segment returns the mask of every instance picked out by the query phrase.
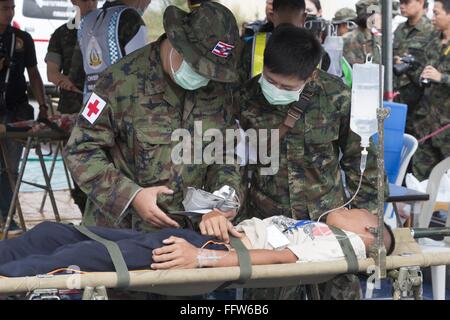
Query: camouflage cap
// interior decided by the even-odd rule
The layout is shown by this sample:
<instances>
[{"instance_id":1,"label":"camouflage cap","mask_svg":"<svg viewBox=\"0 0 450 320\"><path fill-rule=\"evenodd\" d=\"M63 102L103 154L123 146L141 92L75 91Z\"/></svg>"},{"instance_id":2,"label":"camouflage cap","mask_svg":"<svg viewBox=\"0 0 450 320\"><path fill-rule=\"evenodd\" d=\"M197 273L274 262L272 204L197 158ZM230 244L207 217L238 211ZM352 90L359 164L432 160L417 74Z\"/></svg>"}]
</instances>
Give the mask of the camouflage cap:
<instances>
[{"instance_id":1,"label":"camouflage cap","mask_svg":"<svg viewBox=\"0 0 450 320\"><path fill-rule=\"evenodd\" d=\"M354 20L357 16L356 12L352 9L348 8L342 8L336 12L334 18L332 19L332 23L337 24L346 22L352 20Z\"/></svg>"},{"instance_id":2,"label":"camouflage cap","mask_svg":"<svg viewBox=\"0 0 450 320\"><path fill-rule=\"evenodd\" d=\"M379 0L359 0L355 5L358 18L359 17L361 17L367 13L367 9L372 5L379 6Z\"/></svg>"},{"instance_id":3,"label":"camouflage cap","mask_svg":"<svg viewBox=\"0 0 450 320\"><path fill-rule=\"evenodd\" d=\"M236 48L239 44L239 32L236 21L232 12L222 5L215 2L205 2L190 14L174 6L169 6L166 10L163 18L164 28L173 47L182 55L186 62L200 74L212 80L220 82L235 82L238 80L237 61L237 55L234 54Z\"/></svg>"}]
</instances>

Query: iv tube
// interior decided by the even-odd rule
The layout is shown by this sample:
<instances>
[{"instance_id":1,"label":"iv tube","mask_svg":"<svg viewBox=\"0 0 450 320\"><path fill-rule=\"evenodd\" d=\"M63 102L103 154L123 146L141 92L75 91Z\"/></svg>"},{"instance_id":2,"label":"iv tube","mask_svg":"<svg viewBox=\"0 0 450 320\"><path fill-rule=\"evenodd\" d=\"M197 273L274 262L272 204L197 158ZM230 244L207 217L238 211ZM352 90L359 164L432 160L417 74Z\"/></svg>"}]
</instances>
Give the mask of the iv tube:
<instances>
[{"instance_id":1,"label":"iv tube","mask_svg":"<svg viewBox=\"0 0 450 320\"><path fill-rule=\"evenodd\" d=\"M348 202L341 206L330 210L325 212L326 213L321 214L317 220L317 222L321 222L319 221L326 215L337 210L342 209L348 205L352 202L353 202L360 190L364 173L366 167L368 151L367 151L365 147L361 152L360 173L361 171L358 187L356 191L353 196Z\"/></svg>"}]
</instances>

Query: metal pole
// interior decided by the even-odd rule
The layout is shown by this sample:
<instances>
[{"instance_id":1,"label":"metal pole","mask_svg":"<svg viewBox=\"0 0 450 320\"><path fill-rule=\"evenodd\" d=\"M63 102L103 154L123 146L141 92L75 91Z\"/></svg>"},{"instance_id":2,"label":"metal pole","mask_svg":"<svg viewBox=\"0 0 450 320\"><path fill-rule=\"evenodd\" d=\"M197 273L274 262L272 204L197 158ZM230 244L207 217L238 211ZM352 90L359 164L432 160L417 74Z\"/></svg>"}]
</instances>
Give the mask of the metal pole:
<instances>
[{"instance_id":1,"label":"metal pole","mask_svg":"<svg viewBox=\"0 0 450 320\"><path fill-rule=\"evenodd\" d=\"M15 208L14 204L18 203L18 198L20 186L23 179L25 169L33 138L29 137L26 144L25 152L19 173L18 179L15 185L13 196L6 221L3 228L3 233L2 240L8 239L8 232L10 225L12 219L13 219ZM26 227L24 223L22 226L22 230L26 231ZM22 217L21 222L22 224Z\"/></svg>"},{"instance_id":2,"label":"metal pole","mask_svg":"<svg viewBox=\"0 0 450 320\"><path fill-rule=\"evenodd\" d=\"M11 190L15 190L15 185L16 181L15 181L9 165L8 162L9 161L6 152L6 145L4 141L0 139L0 148L1 152L0 157L3 157L4 167L3 169L0 169L5 171L10 184ZM22 225L22 226L26 226L21 222L24 222L23 214L20 203L19 198L17 198L16 205L17 212ZM2 225L6 222L4 220L3 222L3 217L0 216L0 221ZM22 230L26 231L26 227Z\"/></svg>"},{"instance_id":3,"label":"metal pole","mask_svg":"<svg viewBox=\"0 0 450 320\"><path fill-rule=\"evenodd\" d=\"M40 164L41 164L42 171L44 178L46 186L51 203L54 213L56 221L57 222L61 222L60 216L57 207L50 181L47 171L44 158L43 157L39 140L37 140L36 154L38 155Z\"/></svg>"},{"instance_id":4,"label":"metal pole","mask_svg":"<svg viewBox=\"0 0 450 320\"><path fill-rule=\"evenodd\" d=\"M412 228L411 231L412 234L415 239L436 236L442 236L446 237L450 236L450 228Z\"/></svg>"},{"instance_id":5,"label":"metal pole","mask_svg":"<svg viewBox=\"0 0 450 320\"><path fill-rule=\"evenodd\" d=\"M67 181L69 188L70 191L76 188L74 187L76 186L72 187L72 182L71 177L69 173L68 167L66 163L66 160L64 156L62 151L61 151L61 155L64 169ZM61 149L62 150L64 149L64 142L62 141L60 141Z\"/></svg>"},{"instance_id":6,"label":"metal pole","mask_svg":"<svg viewBox=\"0 0 450 320\"><path fill-rule=\"evenodd\" d=\"M382 0L382 46L383 50L382 59L382 63L385 67L384 84L385 100L392 101L394 97L393 86L393 26L392 21L393 7L392 0Z\"/></svg>"},{"instance_id":7,"label":"metal pole","mask_svg":"<svg viewBox=\"0 0 450 320\"><path fill-rule=\"evenodd\" d=\"M378 176L377 180L378 198L378 208L377 212L378 218L378 228L371 228L371 232L375 235L376 241L370 249L370 253L379 269L379 273L381 280L387 277L386 265L386 249L384 245L384 236L383 232L384 228L384 206L385 202L384 191L386 186L385 179L384 150L384 122L389 114L389 110L384 108L383 101L383 90L382 65L380 64L379 78L380 82L379 87L380 91L379 100L379 108L377 109L378 129L378 135L377 162ZM377 46L382 56L381 48Z\"/></svg>"},{"instance_id":8,"label":"metal pole","mask_svg":"<svg viewBox=\"0 0 450 320\"><path fill-rule=\"evenodd\" d=\"M49 177L50 183L52 178L56 163L58 154L60 150L60 144L58 144L58 145L52 159L51 166L49 174ZM48 191L46 190L45 189L44 193L39 211L41 214L43 213L46 200Z\"/></svg>"}]
</instances>

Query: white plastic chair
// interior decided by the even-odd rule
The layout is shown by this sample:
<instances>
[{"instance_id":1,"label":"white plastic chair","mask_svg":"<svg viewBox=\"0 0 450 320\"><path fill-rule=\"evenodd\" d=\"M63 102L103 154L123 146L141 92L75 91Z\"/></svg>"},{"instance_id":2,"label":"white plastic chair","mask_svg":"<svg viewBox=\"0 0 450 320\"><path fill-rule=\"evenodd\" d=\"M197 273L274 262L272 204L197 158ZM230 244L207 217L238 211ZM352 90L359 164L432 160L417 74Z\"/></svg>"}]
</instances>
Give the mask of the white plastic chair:
<instances>
[{"instance_id":1,"label":"white plastic chair","mask_svg":"<svg viewBox=\"0 0 450 320\"><path fill-rule=\"evenodd\" d=\"M400 157L400 165L398 173L396 179L394 183L396 185L401 186L405 176L409 164L412 157L416 151L418 147L418 143L417 139L413 136L405 133L403 140L403 145ZM384 219L387 224L392 228L397 228L397 218L396 218L392 203L389 203L387 207L386 207Z\"/></svg>"},{"instance_id":2,"label":"white plastic chair","mask_svg":"<svg viewBox=\"0 0 450 320\"><path fill-rule=\"evenodd\" d=\"M450 156L434 167L430 175L426 193L430 195L430 199L423 204L420 215L418 217L418 228L428 228L431 220L438 192L440 182L445 172L450 169ZM445 264L440 266L435 266L431 267L432 287L434 300L445 300L446 280L446 268ZM418 242L423 252L450 252L450 237L446 237L443 241L437 241L427 238L419 239ZM448 217L447 215L446 227L450 227L450 208Z\"/></svg>"},{"instance_id":3,"label":"white plastic chair","mask_svg":"<svg viewBox=\"0 0 450 320\"><path fill-rule=\"evenodd\" d=\"M412 157L416 151L418 147L418 143L417 139L413 136L405 133L404 136L403 143L403 147L401 152L400 161L400 165L398 174L396 179L395 182L396 185L401 186L405 176L409 164Z\"/></svg>"}]
</instances>

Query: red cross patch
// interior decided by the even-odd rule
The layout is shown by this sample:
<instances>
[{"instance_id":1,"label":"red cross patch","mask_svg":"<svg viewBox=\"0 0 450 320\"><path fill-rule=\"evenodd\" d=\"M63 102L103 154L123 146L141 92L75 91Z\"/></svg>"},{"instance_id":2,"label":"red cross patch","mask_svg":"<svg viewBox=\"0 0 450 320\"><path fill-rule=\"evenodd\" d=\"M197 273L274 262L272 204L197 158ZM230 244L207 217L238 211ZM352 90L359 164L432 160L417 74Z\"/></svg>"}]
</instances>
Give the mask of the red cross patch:
<instances>
[{"instance_id":1,"label":"red cross patch","mask_svg":"<svg viewBox=\"0 0 450 320\"><path fill-rule=\"evenodd\" d=\"M82 114L91 124L94 124L97 119L98 118L105 107L106 106L106 102L104 100L94 93L92 93L92 94L87 102Z\"/></svg>"}]
</instances>

